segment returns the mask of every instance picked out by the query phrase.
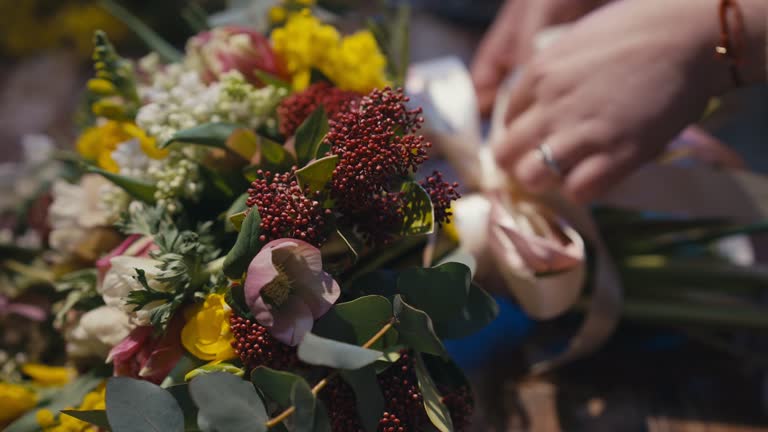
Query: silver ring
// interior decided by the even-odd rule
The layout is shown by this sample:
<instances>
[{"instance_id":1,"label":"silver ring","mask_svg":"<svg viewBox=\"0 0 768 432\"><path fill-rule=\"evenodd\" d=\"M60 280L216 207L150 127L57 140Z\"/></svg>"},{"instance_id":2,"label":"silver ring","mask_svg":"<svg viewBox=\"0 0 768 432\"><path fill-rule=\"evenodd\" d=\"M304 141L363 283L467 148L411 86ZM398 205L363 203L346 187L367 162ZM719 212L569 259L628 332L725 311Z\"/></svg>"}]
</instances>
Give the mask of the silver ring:
<instances>
[{"instance_id":1,"label":"silver ring","mask_svg":"<svg viewBox=\"0 0 768 432\"><path fill-rule=\"evenodd\" d=\"M555 159L554 160L552 149L545 143L537 145L537 149L540 157L545 166L554 174L559 177L562 177L562 171L559 165Z\"/></svg>"}]
</instances>

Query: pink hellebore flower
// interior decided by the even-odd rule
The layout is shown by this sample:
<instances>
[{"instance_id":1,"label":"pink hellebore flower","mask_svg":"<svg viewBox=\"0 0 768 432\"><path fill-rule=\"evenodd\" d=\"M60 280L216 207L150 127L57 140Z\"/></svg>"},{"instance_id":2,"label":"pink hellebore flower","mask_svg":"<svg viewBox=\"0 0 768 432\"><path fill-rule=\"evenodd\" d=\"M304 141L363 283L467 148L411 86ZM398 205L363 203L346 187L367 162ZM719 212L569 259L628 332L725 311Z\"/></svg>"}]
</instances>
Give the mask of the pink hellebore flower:
<instances>
[{"instance_id":1,"label":"pink hellebore flower","mask_svg":"<svg viewBox=\"0 0 768 432\"><path fill-rule=\"evenodd\" d=\"M106 255L101 258L95 263L98 270L99 281L103 281L104 277L111 267L111 259L118 256L128 256L144 258L149 257L149 253L157 248L152 237L136 234L132 234L125 239L120 245Z\"/></svg>"},{"instance_id":2,"label":"pink hellebore flower","mask_svg":"<svg viewBox=\"0 0 768 432\"><path fill-rule=\"evenodd\" d=\"M340 288L337 282L327 273L323 271L320 250L304 241L291 239L279 239L267 243L249 265L244 285L245 299L256 320L262 325L268 328L275 338L288 345L296 346L312 328L314 321L326 313L340 296Z\"/></svg>"},{"instance_id":3,"label":"pink hellebore flower","mask_svg":"<svg viewBox=\"0 0 768 432\"><path fill-rule=\"evenodd\" d=\"M250 82L255 85L264 85L254 72L258 70L280 77L285 75L282 63L271 48L269 40L259 32L247 28L235 26L225 26L201 33L191 38L186 47L189 59L199 72L206 83L214 82L223 74L231 70L237 70Z\"/></svg>"},{"instance_id":4,"label":"pink hellebore flower","mask_svg":"<svg viewBox=\"0 0 768 432\"><path fill-rule=\"evenodd\" d=\"M114 376L125 376L142 379L158 384L167 376L178 362L183 354L180 334L184 323L181 314L177 314L170 322L164 334L159 336L154 335L154 328L150 326L141 326L136 328L121 342L110 351L107 362L114 362Z\"/></svg>"}]
</instances>

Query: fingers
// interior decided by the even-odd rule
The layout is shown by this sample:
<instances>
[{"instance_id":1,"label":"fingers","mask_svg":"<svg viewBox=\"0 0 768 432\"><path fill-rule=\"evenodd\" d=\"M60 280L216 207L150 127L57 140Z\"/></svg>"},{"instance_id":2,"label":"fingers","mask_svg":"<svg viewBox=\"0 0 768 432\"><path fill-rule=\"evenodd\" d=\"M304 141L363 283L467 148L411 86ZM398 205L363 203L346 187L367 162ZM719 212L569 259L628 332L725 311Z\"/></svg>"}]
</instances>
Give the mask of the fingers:
<instances>
[{"instance_id":1,"label":"fingers","mask_svg":"<svg viewBox=\"0 0 768 432\"><path fill-rule=\"evenodd\" d=\"M594 147L582 139L575 133L550 136L540 146L526 152L514 166L512 173L522 186L531 192L538 193L555 188L563 181L563 177L569 176L572 170L579 162L592 155ZM552 167L544 160L545 156L542 152L543 147L550 153L549 156L557 168Z\"/></svg>"},{"instance_id":2,"label":"fingers","mask_svg":"<svg viewBox=\"0 0 768 432\"><path fill-rule=\"evenodd\" d=\"M635 157L621 157L613 153L603 153L594 154L579 162L564 179L562 190L565 196L578 203L587 203L605 192L634 170L640 166L643 161Z\"/></svg>"},{"instance_id":3,"label":"fingers","mask_svg":"<svg viewBox=\"0 0 768 432\"><path fill-rule=\"evenodd\" d=\"M541 114L539 109L532 109L525 112L513 122L496 142L492 143L493 151L498 165L511 173L516 163L527 152L532 149L545 138L545 131L542 127Z\"/></svg>"}]
</instances>

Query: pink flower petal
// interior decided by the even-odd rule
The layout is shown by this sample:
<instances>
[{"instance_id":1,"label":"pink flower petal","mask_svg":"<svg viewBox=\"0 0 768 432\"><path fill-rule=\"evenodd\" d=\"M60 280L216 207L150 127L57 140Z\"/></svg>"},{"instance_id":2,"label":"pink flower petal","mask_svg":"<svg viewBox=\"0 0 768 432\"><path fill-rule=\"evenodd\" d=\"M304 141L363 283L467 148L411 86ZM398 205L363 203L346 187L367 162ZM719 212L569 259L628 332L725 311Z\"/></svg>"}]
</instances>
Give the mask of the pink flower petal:
<instances>
[{"instance_id":1,"label":"pink flower petal","mask_svg":"<svg viewBox=\"0 0 768 432\"><path fill-rule=\"evenodd\" d=\"M121 342L110 350L106 363L113 361L117 364L118 363L123 362L133 356L151 336L153 330L151 326L144 326L136 328Z\"/></svg>"},{"instance_id":2,"label":"pink flower petal","mask_svg":"<svg viewBox=\"0 0 768 432\"><path fill-rule=\"evenodd\" d=\"M273 263L272 254L274 247L271 245L276 242L270 242L262 248L260 252L254 257L248 267L244 287L244 292L246 303L255 315L264 311L264 305L261 299L261 290L277 276L278 272Z\"/></svg>"},{"instance_id":3,"label":"pink flower petal","mask_svg":"<svg viewBox=\"0 0 768 432\"><path fill-rule=\"evenodd\" d=\"M291 296L280 308L273 311L274 317L274 325L268 329L273 337L290 346L295 346L299 344L303 338L313 327L314 319L311 310L300 297L295 296Z\"/></svg>"},{"instance_id":4,"label":"pink flower petal","mask_svg":"<svg viewBox=\"0 0 768 432\"><path fill-rule=\"evenodd\" d=\"M268 305L260 295L252 304L249 304L250 309L258 323L266 327L271 327L274 323L274 318L272 310L272 306Z\"/></svg>"},{"instance_id":5,"label":"pink flower petal","mask_svg":"<svg viewBox=\"0 0 768 432\"><path fill-rule=\"evenodd\" d=\"M302 282L301 284L310 289L301 290L297 289L296 295L300 296L310 309L314 318L317 319L323 316L335 303L339 298L341 290L338 284L329 274L322 272L312 276L313 280L311 281Z\"/></svg>"}]
</instances>

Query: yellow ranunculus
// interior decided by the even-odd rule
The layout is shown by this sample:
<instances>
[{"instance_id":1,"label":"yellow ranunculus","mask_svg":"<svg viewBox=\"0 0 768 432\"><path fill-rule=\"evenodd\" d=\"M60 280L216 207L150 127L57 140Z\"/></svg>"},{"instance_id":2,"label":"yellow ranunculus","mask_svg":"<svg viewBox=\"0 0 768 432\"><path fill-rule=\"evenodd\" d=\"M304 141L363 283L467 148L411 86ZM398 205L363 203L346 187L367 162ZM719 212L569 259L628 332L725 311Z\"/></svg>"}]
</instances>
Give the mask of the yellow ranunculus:
<instances>
[{"instance_id":1,"label":"yellow ranunculus","mask_svg":"<svg viewBox=\"0 0 768 432\"><path fill-rule=\"evenodd\" d=\"M0 382L0 405L3 409L0 409L0 428L9 423L35 406L37 402L37 396L35 393L24 386Z\"/></svg>"},{"instance_id":2,"label":"yellow ranunculus","mask_svg":"<svg viewBox=\"0 0 768 432\"><path fill-rule=\"evenodd\" d=\"M113 158L112 153L123 143L136 139L144 153L149 157L155 159L161 159L167 156L169 151L157 148L156 140L148 135L134 123L109 120L98 126L90 128L84 131L77 142L77 150L84 158L94 161L103 169L112 172L118 172L120 168Z\"/></svg>"},{"instance_id":3,"label":"yellow ranunculus","mask_svg":"<svg viewBox=\"0 0 768 432\"><path fill-rule=\"evenodd\" d=\"M289 15L283 27L275 29L271 35L274 50L284 60L286 67L292 78L294 90L302 90L308 86L312 69L319 70L339 88L367 94L372 88L387 86L386 71L386 60L371 32L361 31L349 36L342 37L334 27L322 23L306 9L301 12Z\"/></svg>"},{"instance_id":4,"label":"yellow ranunculus","mask_svg":"<svg viewBox=\"0 0 768 432\"><path fill-rule=\"evenodd\" d=\"M181 333L181 337L184 348L196 357L203 360L226 360L236 357L231 343L234 339L229 324L229 319L232 313L223 296L219 294L210 294L203 303L195 306L186 312L187 321Z\"/></svg>"},{"instance_id":5,"label":"yellow ranunculus","mask_svg":"<svg viewBox=\"0 0 768 432\"><path fill-rule=\"evenodd\" d=\"M66 384L75 376L76 372L73 368L63 367L56 367L33 363L29 363L22 366L21 371L30 377L36 383L42 385L58 386Z\"/></svg>"}]
</instances>

